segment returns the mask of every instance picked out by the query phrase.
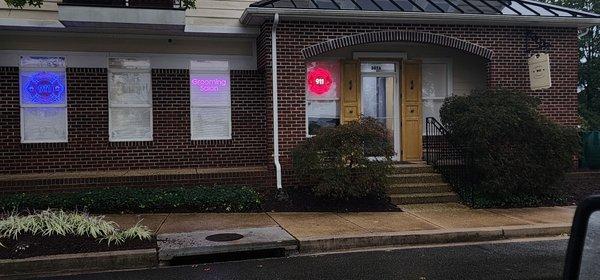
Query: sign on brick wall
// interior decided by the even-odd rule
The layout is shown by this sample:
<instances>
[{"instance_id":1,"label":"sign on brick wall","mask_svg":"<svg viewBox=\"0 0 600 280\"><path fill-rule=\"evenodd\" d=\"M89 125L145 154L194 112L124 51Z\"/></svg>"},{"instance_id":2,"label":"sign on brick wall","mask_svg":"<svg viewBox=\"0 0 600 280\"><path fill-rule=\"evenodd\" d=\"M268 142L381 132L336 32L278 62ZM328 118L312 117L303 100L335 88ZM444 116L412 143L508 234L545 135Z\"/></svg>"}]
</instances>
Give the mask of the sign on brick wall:
<instances>
[{"instance_id":1,"label":"sign on brick wall","mask_svg":"<svg viewBox=\"0 0 600 280\"><path fill-rule=\"evenodd\" d=\"M529 67L530 85L532 90L548 89L552 85L551 81L550 64L549 55L545 53L537 53L530 57L528 61Z\"/></svg>"}]
</instances>

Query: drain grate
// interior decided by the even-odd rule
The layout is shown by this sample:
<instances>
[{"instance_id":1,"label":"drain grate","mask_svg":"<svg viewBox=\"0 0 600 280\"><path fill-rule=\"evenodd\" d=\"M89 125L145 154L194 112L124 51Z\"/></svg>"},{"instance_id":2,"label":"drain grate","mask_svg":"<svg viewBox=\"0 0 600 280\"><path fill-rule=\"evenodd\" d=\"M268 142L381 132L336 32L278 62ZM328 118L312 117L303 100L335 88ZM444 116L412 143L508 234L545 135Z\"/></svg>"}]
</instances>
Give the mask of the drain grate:
<instances>
[{"instance_id":1,"label":"drain grate","mask_svg":"<svg viewBox=\"0 0 600 280\"><path fill-rule=\"evenodd\" d=\"M224 233L220 234L215 234L207 236L205 239L209 241L218 242L226 242L238 240L243 238L244 236L240 234L234 233Z\"/></svg>"}]
</instances>

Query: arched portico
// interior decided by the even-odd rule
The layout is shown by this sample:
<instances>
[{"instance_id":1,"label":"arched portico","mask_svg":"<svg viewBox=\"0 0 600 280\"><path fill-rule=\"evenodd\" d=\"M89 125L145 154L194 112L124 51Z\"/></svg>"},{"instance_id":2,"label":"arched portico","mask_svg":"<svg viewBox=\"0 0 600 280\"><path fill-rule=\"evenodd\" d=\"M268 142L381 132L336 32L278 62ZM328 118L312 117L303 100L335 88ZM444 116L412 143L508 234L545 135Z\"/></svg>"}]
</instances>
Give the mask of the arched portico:
<instances>
[{"instance_id":1,"label":"arched portico","mask_svg":"<svg viewBox=\"0 0 600 280\"><path fill-rule=\"evenodd\" d=\"M357 45L374 43L389 42L407 42L431 44L457 49L491 60L494 54L492 50L460 39L444 35L424 32L392 30L390 31L382 31L363 33L346 36L323 42L307 47L301 50L303 57L306 59L328 52L338 49Z\"/></svg>"}]
</instances>

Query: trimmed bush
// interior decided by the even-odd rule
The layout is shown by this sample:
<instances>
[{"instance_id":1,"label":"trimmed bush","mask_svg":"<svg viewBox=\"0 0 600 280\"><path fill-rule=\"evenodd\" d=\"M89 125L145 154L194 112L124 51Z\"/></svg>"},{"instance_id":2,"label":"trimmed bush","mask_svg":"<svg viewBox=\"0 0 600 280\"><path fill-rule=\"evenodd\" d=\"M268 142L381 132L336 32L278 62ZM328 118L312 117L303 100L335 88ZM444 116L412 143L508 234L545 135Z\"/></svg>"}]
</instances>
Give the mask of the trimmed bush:
<instances>
[{"instance_id":1,"label":"trimmed bush","mask_svg":"<svg viewBox=\"0 0 600 280\"><path fill-rule=\"evenodd\" d=\"M564 175L565 171L573 167L573 158L580 150L579 138L575 129L563 127L551 121L537 111L538 100L522 93L506 90L489 90L476 92L468 96L455 96L447 99L440 111L442 122L449 132L449 141L454 144L467 146L467 153L473 158L468 167L469 174L476 179L474 186L475 197L485 202L485 207L531 206L542 202L549 197L557 197L557 190L551 187ZM469 190L459 189L459 193L469 193ZM459 184L459 188L466 187Z\"/></svg>"},{"instance_id":2,"label":"trimmed bush","mask_svg":"<svg viewBox=\"0 0 600 280\"><path fill-rule=\"evenodd\" d=\"M18 211L44 209L84 210L95 213L118 213L122 212L131 213L156 212L246 212L260 210L261 198L255 190L247 187L196 187L184 188L179 187L175 188L158 188L154 189L136 188L108 188L66 193L24 193L4 196L0 198L0 207L5 211Z\"/></svg>"},{"instance_id":3,"label":"trimmed bush","mask_svg":"<svg viewBox=\"0 0 600 280\"><path fill-rule=\"evenodd\" d=\"M385 127L374 119L368 118L358 122L354 122L334 127L328 127L319 129L316 136L307 139L293 150L293 169L301 184L307 186L314 196L319 199L342 202L346 202L359 199L372 199L383 200L387 198L385 191L386 180L391 171L391 158L393 154L393 148L388 139L388 132ZM377 155L377 159L370 158Z\"/></svg>"}]
</instances>

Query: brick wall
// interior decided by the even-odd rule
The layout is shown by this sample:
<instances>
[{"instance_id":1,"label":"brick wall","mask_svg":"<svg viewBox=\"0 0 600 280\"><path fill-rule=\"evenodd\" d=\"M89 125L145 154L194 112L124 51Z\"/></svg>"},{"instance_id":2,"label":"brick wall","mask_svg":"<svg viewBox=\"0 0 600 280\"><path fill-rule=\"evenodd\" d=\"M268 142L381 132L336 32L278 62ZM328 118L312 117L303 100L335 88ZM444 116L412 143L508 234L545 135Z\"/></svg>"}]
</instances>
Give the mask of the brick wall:
<instances>
[{"instance_id":1,"label":"brick wall","mask_svg":"<svg viewBox=\"0 0 600 280\"><path fill-rule=\"evenodd\" d=\"M566 125L577 125L579 121L577 110L577 89L578 59L577 32L576 28L568 28L477 26L406 24L377 24L330 22L280 22L277 32L279 77L280 141L284 164L290 164L289 151L305 138L305 62L301 49L330 40L361 33L393 30L423 32L445 35L476 44L493 51L493 57L488 64L488 86L509 88L522 91L541 98L540 111L553 120ZM553 85L551 89L533 92L529 88L527 57L524 53L524 34L528 28L541 38L549 42L552 46L550 52ZM270 98L271 65L270 40L272 22L266 22L261 28L261 34L258 39L258 65L265 73L267 84L268 98ZM268 100L266 110L270 113L270 100Z\"/></svg>"},{"instance_id":2,"label":"brick wall","mask_svg":"<svg viewBox=\"0 0 600 280\"><path fill-rule=\"evenodd\" d=\"M0 67L0 74L0 174L43 172L93 171L102 170L198 167L196 168L262 166L270 162L265 147L268 140L265 135L265 110L264 75L258 71L231 71L232 118L232 140L190 141L189 70L152 69L154 141L148 142L129 142L117 143L108 141L108 109L107 70L99 68L67 68L68 100L68 121L69 139L68 143L45 144L20 144L19 80L17 67Z\"/></svg>"}]
</instances>

